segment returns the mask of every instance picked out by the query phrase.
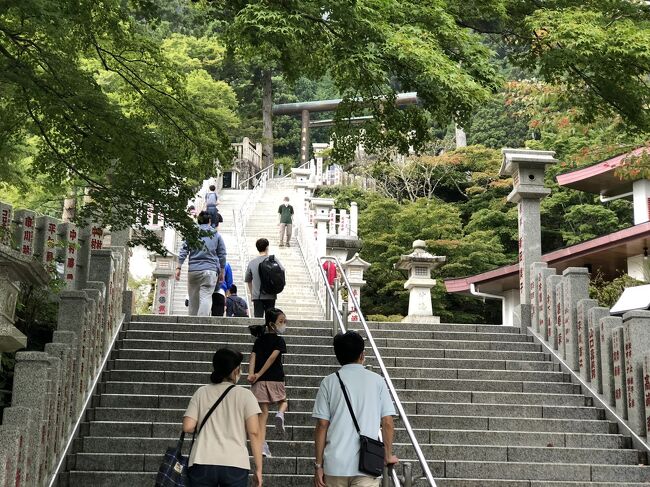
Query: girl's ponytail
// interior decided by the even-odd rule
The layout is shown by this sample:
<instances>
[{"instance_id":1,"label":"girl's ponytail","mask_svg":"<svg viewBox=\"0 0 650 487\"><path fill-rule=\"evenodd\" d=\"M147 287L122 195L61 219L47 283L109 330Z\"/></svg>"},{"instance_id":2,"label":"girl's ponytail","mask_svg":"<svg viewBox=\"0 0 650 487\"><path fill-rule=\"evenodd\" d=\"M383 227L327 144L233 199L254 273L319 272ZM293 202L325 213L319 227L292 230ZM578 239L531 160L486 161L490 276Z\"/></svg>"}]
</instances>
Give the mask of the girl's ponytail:
<instances>
[{"instance_id":1,"label":"girl's ponytail","mask_svg":"<svg viewBox=\"0 0 650 487\"><path fill-rule=\"evenodd\" d=\"M251 334L253 336L257 338L262 336L265 332L266 325L251 325L248 327Z\"/></svg>"}]
</instances>

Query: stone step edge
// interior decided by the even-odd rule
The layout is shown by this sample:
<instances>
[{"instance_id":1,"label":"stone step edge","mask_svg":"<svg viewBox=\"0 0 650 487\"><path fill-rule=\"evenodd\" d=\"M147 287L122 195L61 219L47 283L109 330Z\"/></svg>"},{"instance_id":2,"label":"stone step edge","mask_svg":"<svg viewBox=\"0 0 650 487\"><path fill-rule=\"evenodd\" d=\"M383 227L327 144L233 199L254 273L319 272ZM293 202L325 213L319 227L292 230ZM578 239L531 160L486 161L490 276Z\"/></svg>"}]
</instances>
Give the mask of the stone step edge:
<instances>
[{"instance_id":1,"label":"stone step edge","mask_svg":"<svg viewBox=\"0 0 650 487\"><path fill-rule=\"evenodd\" d=\"M401 380L413 379L432 380L457 380L481 382L488 380L492 382L512 382L566 384L570 384L570 381L548 381L532 380L507 379L503 380L497 379L473 379L454 377L445 378L443 377L413 377L401 376L390 374L390 379ZM475 372L479 371L500 373L505 372L509 373L536 374L545 374L570 377L569 375L558 371L526 371L514 370L492 369L468 369L440 368L443 370L461 372ZM105 372L147 373L193 374L206 374L211 372L209 370L203 371L171 370L143 369L112 369ZM296 378L307 377L323 377L323 374L284 374L288 377ZM398 372L402 369L411 371L414 367L385 366L389 370L393 370ZM304 364L283 364L294 367L298 366L319 367L325 367L328 365L318 364L314 365ZM241 365L248 365L245 361ZM242 376L248 375L243 373Z\"/></svg>"}]
</instances>

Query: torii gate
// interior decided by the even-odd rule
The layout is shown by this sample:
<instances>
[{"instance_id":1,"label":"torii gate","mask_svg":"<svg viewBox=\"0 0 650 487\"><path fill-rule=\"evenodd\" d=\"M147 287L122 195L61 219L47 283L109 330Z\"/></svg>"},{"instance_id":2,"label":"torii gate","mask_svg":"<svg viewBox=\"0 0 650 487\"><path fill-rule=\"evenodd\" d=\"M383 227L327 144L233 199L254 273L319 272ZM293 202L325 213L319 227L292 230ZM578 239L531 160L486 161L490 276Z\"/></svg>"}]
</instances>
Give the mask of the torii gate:
<instances>
[{"instance_id":1,"label":"torii gate","mask_svg":"<svg viewBox=\"0 0 650 487\"><path fill-rule=\"evenodd\" d=\"M274 105L272 109L272 115L286 115L301 114L302 119L301 136L301 164L306 163L308 159L311 127L322 127L334 125L334 119L324 120L310 121L310 113L315 112L335 111L343 99L332 99L327 100L282 104ZM397 94L395 102L396 106L401 106L418 104L417 92L409 92L407 93ZM373 118L370 116L363 117L355 117L349 120L353 123L359 123Z\"/></svg>"}]
</instances>

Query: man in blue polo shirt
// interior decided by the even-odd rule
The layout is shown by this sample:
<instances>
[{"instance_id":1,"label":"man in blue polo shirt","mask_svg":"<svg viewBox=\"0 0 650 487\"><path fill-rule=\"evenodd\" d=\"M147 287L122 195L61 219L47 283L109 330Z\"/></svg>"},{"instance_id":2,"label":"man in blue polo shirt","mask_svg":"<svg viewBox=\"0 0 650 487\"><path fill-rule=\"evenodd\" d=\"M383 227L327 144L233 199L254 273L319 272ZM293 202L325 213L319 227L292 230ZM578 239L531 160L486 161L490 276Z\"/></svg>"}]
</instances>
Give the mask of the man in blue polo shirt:
<instances>
[{"instance_id":1,"label":"man in blue polo shirt","mask_svg":"<svg viewBox=\"0 0 650 487\"><path fill-rule=\"evenodd\" d=\"M315 487L378 487L380 480L359 471L359 459L360 441L336 374L331 374L323 379L317 395L312 416L317 420L315 432ZM381 427L385 449L385 459L387 464L395 464L399 460L392 454L392 445L394 432L393 417L396 413L385 382L381 376L364 368L364 340L357 332L349 331L344 334L338 334L334 339L334 348L337 359L342 366L338 373L346 389L362 435L377 439Z\"/></svg>"}]
</instances>

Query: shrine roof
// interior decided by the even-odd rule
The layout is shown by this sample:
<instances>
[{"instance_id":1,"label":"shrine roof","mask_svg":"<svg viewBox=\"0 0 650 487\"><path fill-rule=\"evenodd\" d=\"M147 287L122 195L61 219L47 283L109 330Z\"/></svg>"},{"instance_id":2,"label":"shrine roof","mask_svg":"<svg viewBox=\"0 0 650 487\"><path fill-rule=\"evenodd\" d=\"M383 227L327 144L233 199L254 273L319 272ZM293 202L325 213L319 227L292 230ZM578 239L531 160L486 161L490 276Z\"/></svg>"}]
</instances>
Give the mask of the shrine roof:
<instances>
[{"instance_id":1,"label":"shrine roof","mask_svg":"<svg viewBox=\"0 0 650 487\"><path fill-rule=\"evenodd\" d=\"M614 174L616 170L628 157L639 156L650 151L648 147L644 146L631 151L619 155L588 167L563 174L557 176L557 181L559 185L589 193L600 194L604 196L612 196L632 191L632 180L623 180Z\"/></svg>"},{"instance_id":2,"label":"shrine roof","mask_svg":"<svg viewBox=\"0 0 650 487\"><path fill-rule=\"evenodd\" d=\"M542 261L547 263L550 268L556 269L560 273L568 267L589 267L593 270L600 270L606 278L616 277L626 272L628 257L643 254L645 248L650 247L650 222L645 222L619 231L547 253L542 256ZM462 278L448 279L444 281L447 292L454 293L470 294L470 284L480 287L480 292L495 293L519 288L519 264L512 264L479 274Z\"/></svg>"}]
</instances>

